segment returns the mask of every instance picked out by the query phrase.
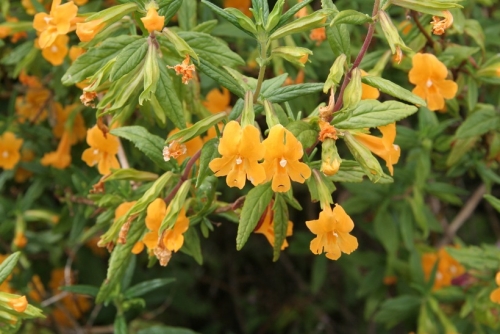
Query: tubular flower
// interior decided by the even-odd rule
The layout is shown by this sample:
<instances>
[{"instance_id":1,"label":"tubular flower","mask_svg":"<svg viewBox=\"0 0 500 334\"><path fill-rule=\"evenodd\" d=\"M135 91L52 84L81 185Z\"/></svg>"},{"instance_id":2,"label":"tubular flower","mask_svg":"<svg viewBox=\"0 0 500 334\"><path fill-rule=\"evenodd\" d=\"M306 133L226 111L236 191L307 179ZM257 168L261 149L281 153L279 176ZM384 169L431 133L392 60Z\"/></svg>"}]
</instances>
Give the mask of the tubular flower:
<instances>
[{"instance_id":1,"label":"tubular flower","mask_svg":"<svg viewBox=\"0 0 500 334\"><path fill-rule=\"evenodd\" d=\"M446 10L447 11L443 11L443 13L444 19L441 20L439 16L433 16L433 20L431 22L432 27L434 35L443 35L445 32L445 30L451 27L453 23L453 16L450 11Z\"/></svg>"},{"instance_id":2,"label":"tubular flower","mask_svg":"<svg viewBox=\"0 0 500 334\"><path fill-rule=\"evenodd\" d=\"M154 7L150 7L148 10L146 17L142 18L140 18L148 32L151 33L156 30L156 31L160 31L163 29L164 25L164 16L159 16L157 11Z\"/></svg>"},{"instance_id":3,"label":"tubular flower","mask_svg":"<svg viewBox=\"0 0 500 334\"><path fill-rule=\"evenodd\" d=\"M216 114L220 112L224 112L230 109L230 95L229 90L223 87L222 92L216 88L212 89L206 96L206 100L202 103L212 114Z\"/></svg>"},{"instance_id":4,"label":"tubular flower","mask_svg":"<svg viewBox=\"0 0 500 334\"><path fill-rule=\"evenodd\" d=\"M456 95L458 87L456 83L451 80L446 80L448 73L446 66L442 63L432 54L428 54L416 53L412 60L413 66L409 73L409 81L417 86L411 91L427 101L427 107L431 110L441 110L445 107L445 103L444 99L451 99Z\"/></svg>"},{"instance_id":5,"label":"tubular flower","mask_svg":"<svg viewBox=\"0 0 500 334\"><path fill-rule=\"evenodd\" d=\"M73 62L80 56L85 53L85 49L82 48L77 46L71 46L69 50L69 57L71 61L72 62Z\"/></svg>"},{"instance_id":6,"label":"tubular flower","mask_svg":"<svg viewBox=\"0 0 500 334\"><path fill-rule=\"evenodd\" d=\"M426 253L422 255L422 266L425 276L427 280L430 278L433 268L438 260L437 268L433 288L435 290L451 285L453 279L458 277L465 273L465 268L461 264L448 254L444 248L442 248L436 253Z\"/></svg>"},{"instance_id":7,"label":"tubular flower","mask_svg":"<svg viewBox=\"0 0 500 334\"><path fill-rule=\"evenodd\" d=\"M203 146L203 141L200 137L196 137L186 142L181 144L180 142L175 140L170 143L169 146L164 148L163 154L166 161L168 161L172 158L176 159L180 165L186 158L194 156ZM180 131L177 129L173 129L168 135L169 137ZM187 124L189 128L192 124Z\"/></svg>"},{"instance_id":8,"label":"tubular flower","mask_svg":"<svg viewBox=\"0 0 500 334\"><path fill-rule=\"evenodd\" d=\"M276 192L285 192L289 190L291 186L290 179L296 182L303 183L311 176L311 170L305 163L299 162L303 155L303 150L302 145L289 130L278 124L271 128L268 138L263 142L265 149L264 161L262 164L266 174L267 181L272 180L272 189Z\"/></svg>"},{"instance_id":9,"label":"tubular flower","mask_svg":"<svg viewBox=\"0 0 500 334\"><path fill-rule=\"evenodd\" d=\"M188 83L193 77L193 72L195 71L195 67L194 64L189 65L190 61L190 57L187 53L186 56L182 63L174 66L166 66L170 69L174 69L177 75L182 75L182 80L183 84L188 84Z\"/></svg>"},{"instance_id":10,"label":"tubular flower","mask_svg":"<svg viewBox=\"0 0 500 334\"><path fill-rule=\"evenodd\" d=\"M159 230L162 222L165 217L170 211L170 207L167 207L163 199L157 197L148 207L145 222L147 227L150 231L144 237L142 241L148 249L152 250L156 249L159 245L160 238L159 234ZM182 208L173 227L164 231L161 239L162 243L166 250L176 252L182 247L184 240L183 234L189 229L189 220L186 216L184 208ZM136 245L138 249L141 247Z\"/></svg>"},{"instance_id":11,"label":"tubular flower","mask_svg":"<svg viewBox=\"0 0 500 334\"><path fill-rule=\"evenodd\" d=\"M249 0L224 0L223 7L226 8L235 8L243 12L246 16L251 17L252 17L252 14L250 10L251 5L251 1Z\"/></svg>"},{"instance_id":12,"label":"tubular flower","mask_svg":"<svg viewBox=\"0 0 500 334\"><path fill-rule=\"evenodd\" d=\"M14 178L15 182L19 183L23 183L30 178L33 174L32 172L25 169L21 167L18 167L15 173ZM34 152L31 150L27 149L23 149L21 152L21 162L29 162L34 160L35 156Z\"/></svg>"},{"instance_id":13,"label":"tubular flower","mask_svg":"<svg viewBox=\"0 0 500 334\"><path fill-rule=\"evenodd\" d=\"M42 56L50 63L54 66L58 66L63 63L64 59L68 52L68 47L67 45L70 38L66 35L59 35L50 46L42 49Z\"/></svg>"},{"instance_id":14,"label":"tubular flower","mask_svg":"<svg viewBox=\"0 0 500 334\"><path fill-rule=\"evenodd\" d=\"M50 14L42 13L38 13L34 16L33 27L40 33L39 42L40 47L44 49L52 45L56 39L58 35L65 35L70 31L73 21L76 17L78 7L71 1L61 5L61 0L53 0Z\"/></svg>"},{"instance_id":15,"label":"tubular flower","mask_svg":"<svg viewBox=\"0 0 500 334\"><path fill-rule=\"evenodd\" d=\"M382 134L382 138L360 133L354 133L356 140L362 144L366 147L372 152L386 161L386 165L389 170L391 175L393 175L393 165L397 163L399 159L401 151L398 145L395 145L394 142L396 135L396 127L395 123L387 125L378 127Z\"/></svg>"},{"instance_id":16,"label":"tubular flower","mask_svg":"<svg viewBox=\"0 0 500 334\"><path fill-rule=\"evenodd\" d=\"M20 230L15 233L15 238L14 236L13 243L14 245L19 248L23 248L25 247L27 243L27 239L23 231Z\"/></svg>"},{"instance_id":17,"label":"tubular flower","mask_svg":"<svg viewBox=\"0 0 500 334\"><path fill-rule=\"evenodd\" d=\"M20 153L20 149L23 143L23 139L17 139L12 132L4 132L0 137L0 167L6 170L12 170L19 161L21 157Z\"/></svg>"},{"instance_id":18,"label":"tubular flower","mask_svg":"<svg viewBox=\"0 0 500 334\"><path fill-rule=\"evenodd\" d=\"M27 302L26 296L22 296L18 298L12 298L8 303L11 308L17 312L23 313L26 309L28 305L28 300Z\"/></svg>"},{"instance_id":19,"label":"tubular flower","mask_svg":"<svg viewBox=\"0 0 500 334\"><path fill-rule=\"evenodd\" d=\"M490 296L490 300L495 303L500 304L500 287L499 287L497 288L491 292ZM495 281L498 287L499 286L500 286L500 272L497 272L496 276L495 277Z\"/></svg>"},{"instance_id":20,"label":"tubular flower","mask_svg":"<svg viewBox=\"0 0 500 334\"><path fill-rule=\"evenodd\" d=\"M90 147L83 152L82 156L82 160L86 162L90 166L98 165L98 170L101 175L105 175L110 173L112 169L117 169L121 167L116 157L119 147L119 139L109 133L107 133L106 137L96 125L87 131L87 142Z\"/></svg>"},{"instance_id":21,"label":"tubular flower","mask_svg":"<svg viewBox=\"0 0 500 334\"><path fill-rule=\"evenodd\" d=\"M210 162L209 167L217 177L227 175L226 182L229 187L237 187L241 189L244 187L246 178L251 181L253 185L257 185L261 183L265 180L266 176L264 169L258 162L264 157L264 145L260 141L260 131L252 125L247 125L242 129L239 123L235 121L231 121L225 126L219 145L218 150L222 157L214 159Z\"/></svg>"},{"instance_id":22,"label":"tubular flower","mask_svg":"<svg viewBox=\"0 0 500 334\"><path fill-rule=\"evenodd\" d=\"M357 238L349 234L354 228L354 224L352 220L340 205L336 204L333 210L328 205L320 212L318 220L308 221L305 223L311 232L318 236L310 242L310 250L315 254L326 253L326 257L333 260L340 258L342 252L347 254L351 253L358 248L358 243Z\"/></svg>"},{"instance_id":23,"label":"tubular flower","mask_svg":"<svg viewBox=\"0 0 500 334\"><path fill-rule=\"evenodd\" d=\"M312 41L315 41L317 46L319 46L325 39L326 41L326 32L325 27L319 27L321 28L316 28L311 30L311 32L309 36Z\"/></svg>"},{"instance_id":24,"label":"tubular flower","mask_svg":"<svg viewBox=\"0 0 500 334\"><path fill-rule=\"evenodd\" d=\"M71 163L71 134L67 131L65 131L62 136L60 142L56 151L52 152L46 153L41 160L41 164L44 166L51 166L58 169L64 169L68 167Z\"/></svg>"},{"instance_id":25,"label":"tubular flower","mask_svg":"<svg viewBox=\"0 0 500 334\"><path fill-rule=\"evenodd\" d=\"M263 234L271 245L273 248L275 243L274 224L274 216L272 208L272 205L269 205L261 218L260 222L255 229L254 232L255 233ZM293 233L293 223L290 221L288 221L286 236L291 236ZM289 246L285 238L281 247L281 251L282 250Z\"/></svg>"},{"instance_id":26,"label":"tubular flower","mask_svg":"<svg viewBox=\"0 0 500 334\"><path fill-rule=\"evenodd\" d=\"M361 98L362 100L371 99L375 99L376 101L380 95L380 94L379 90L369 85L362 83L361 88L362 86L362 94ZM361 75L362 77L368 75L368 73L362 70L361 71Z\"/></svg>"},{"instance_id":27,"label":"tubular flower","mask_svg":"<svg viewBox=\"0 0 500 334\"><path fill-rule=\"evenodd\" d=\"M81 23L77 23L76 26L76 33L80 40L80 41L84 42L88 42L92 40L95 36L98 33L104 28L105 24L102 19L97 19L87 22Z\"/></svg>"}]
</instances>

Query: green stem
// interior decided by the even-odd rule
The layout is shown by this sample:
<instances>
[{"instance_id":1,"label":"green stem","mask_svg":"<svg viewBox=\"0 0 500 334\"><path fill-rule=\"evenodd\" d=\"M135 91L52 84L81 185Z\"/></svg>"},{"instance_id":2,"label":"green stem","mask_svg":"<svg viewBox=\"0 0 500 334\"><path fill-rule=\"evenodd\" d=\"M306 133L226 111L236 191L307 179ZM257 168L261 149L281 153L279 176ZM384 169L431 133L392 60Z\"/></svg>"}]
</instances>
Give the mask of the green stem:
<instances>
[{"instance_id":1,"label":"green stem","mask_svg":"<svg viewBox=\"0 0 500 334\"><path fill-rule=\"evenodd\" d=\"M266 67L266 65L262 65L260 68L258 77L256 89L254 95L253 102L256 103L258 99L262 86L264 79ZM266 60L267 56L267 41L262 41L264 42L260 42L260 51L261 49L260 58L263 63Z\"/></svg>"}]
</instances>

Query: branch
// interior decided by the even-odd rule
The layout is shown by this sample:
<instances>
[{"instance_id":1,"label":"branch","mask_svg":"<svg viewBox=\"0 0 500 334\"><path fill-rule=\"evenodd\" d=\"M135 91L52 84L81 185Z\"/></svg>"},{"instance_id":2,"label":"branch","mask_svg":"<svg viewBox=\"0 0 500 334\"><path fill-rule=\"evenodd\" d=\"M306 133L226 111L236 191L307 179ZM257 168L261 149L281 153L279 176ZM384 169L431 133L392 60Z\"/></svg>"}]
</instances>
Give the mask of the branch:
<instances>
[{"instance_id":1,"label":"branch","mask_svg":"<svg viewBox=\"0 0 500 334\"><path fill-rule=\"evenodd\" d=\"M420 31L425 37L427 39L427 43L434 47L434 41L427 31L422 25L419 20L417 14L417 12L413 11L411 11L411 15L415 23Z\"/></svg>"},{"instance_id":2,"label":"branch","mask_svg":"<svg viewBox=\"0 0 500 334\"><path fill-rule=\"evenodd\" d=\"M164 200L167 204L170 203L184 182L188 180L190 171L196 162L199 158L201 154L201 149L195 153L191 158L187 164L185 169L180 179L176 185L171 191L164 199Z\"/></svg>"}]
</instances>

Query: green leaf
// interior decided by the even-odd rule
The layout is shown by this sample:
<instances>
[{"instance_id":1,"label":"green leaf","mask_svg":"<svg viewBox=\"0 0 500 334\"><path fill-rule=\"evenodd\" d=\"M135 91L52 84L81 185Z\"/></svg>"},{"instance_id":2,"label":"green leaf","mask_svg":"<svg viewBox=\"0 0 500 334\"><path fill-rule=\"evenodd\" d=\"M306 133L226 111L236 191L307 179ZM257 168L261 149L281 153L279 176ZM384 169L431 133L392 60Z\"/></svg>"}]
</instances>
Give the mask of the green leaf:
<instances>
[{"instance_id":1,"label":"green leaf","mask_svg":"<svg viewBox=\"0 0 500 334\"><path fill-rule=\"evenodd\" d=\"M274 233L275 239L273 247L273 261L277 261L279 258L282 246L285 241L286 236L288 227L288 223L289 217L287 205L283 194L276 193L275 200L272 210L273 209L274 214L273 221Z\"/></svg>"},{"instance_id":2,"label":"green leaf","mask_svg":"<svg viewBox=\"0 0 500 334\"><path fill-rule=\"evenodd\" d=\"M236 246L237 250L241 250L244 245L255 228L259 220L272 198L273 194L271 187L271 183L267 181L267 183L259 185L249 191L246 197L242 210L238 227L236 242Z\"/></svg>"},{"instance_id":3,"label":"green leaf","mask_svg":"<svg viewBox=\"0 0 500 334\"><path fill-rule=\"evenodd\" d=\"M181 6L183 2L183 0L158 0L157 3L159 7L158 12L159 15L165 17L165 26L171 19L171 18L175 16Z\"/></svg>"},{"instance_id":4,"label":"green leaf","mask_svg":"<svg viewBox=\"0 0 500 334\"><path fill-rule=\"evenodd\" d=\"M271 79L265 80L262 84L261 94L264 96L272 95L276 89L280 88L284 83L289 74L285 73Z\"/></svg>"},{"instance_id":5,"label":"green leaf","mask_svg":"<svg viewBox=\"0 0 500 334\"><path fill-rule=\"evenodd\" d=\"M414 94L408 90L388 80L379 77L371 76L367 75L367 76L362 77L362 82L376 88L385 93L397 98L419 106L426 106L426 102L420 97Z\"/></svg>"},{"instance_id":6,"label":"green leaf","mask_svg":"<svg viewBox=\"0 0 500 334\"><path fill-rule=\"evenodd\" d=\"M102 182L107 182L117 180L145 181L153 181L157 179L159 175L152 173L144 171L140 171L132 168L126 168L122 169L117 169L112 172L109 176L105 178Z\"/></svg>"},{"instance_id":7,"label":"green leaf","mask_svg":"<svg viewBox=\"0 0 500 334\"><path fill-rule=\"evenodd\" d=\"M198 66L199 70L221 85L221 86L225 87L234 94L242 99L244 97L245 93L242 87L238 83L228 72L223 69L219 67L215 66L208 61L200 57L200 62Z\"/></svg>"},{"instance_id":8,"label":"green leaf","mask_svg":"<svg viewBox=\"0 0 500 334\"><path fill-rule=\"evenodd\" d=\"M196 18L197 14L197 0L184 0L179 10L178 15L178 20L180 28L187 31L192 29L196 26L197 22Z\"/></svg>"},{"instance_id":9,"label":"green leaf","mask_svg":"<svg viewBox=\"0 0 500 334\"><path fill-rule=\"evenodd\" d=\"M482 108L475 112L467 118L457 130L455 136L458 139L463 139L473 137L480 136L490 131L500 128L500 114L493 108Z\"/></svg>"},{"instance_id":10,"label":"green leaf","mask_svg":"<svg viewBox=\"0 0 500 334\"><path fill-rule=\"evenodd\" d=\"M148 45L147 38L142 38L135 41L128 45L118 54L115 62L111 71L110 78L111 81L114 81L120 78L129 73L136 68L139 64L145 60L145 56L148 50Z\"/></svg>"},{"instance_id":11,"label":"green leaf","mask_svg":"<svg viewBox=\"0 0 500 334\"><path fill-rule=\"evenodd\" d=\"M480 47L484 52L485 49L485 35L483 29L478 21L471 19L466 19L465 22L464 32L472 38Z\"/></svg>"},{"instance_id":12,"label":"green leaf","mask_svg":"<svg viewBox=\"0 0 500 334\"><path fill-rule=\"evenodd\" d=\"M191 227L184 233L185 242L181 250L187 254L193 257L198 264L201 265L203 264L203 258L201 250L200 240L198 234L196 230L193 226L189 226Z\"/></svg>"},{"instance_id":13,"label":"green leaf","mask_svg":"<svg viewBox=\"0 0 500 334\"><path fill-rule=\"evenodd\" d=\"M467 79L467 103L469 111L473 111L478 101L478 92L479 88L477 83L473 76L469 76Z\"/></svg>"},{"instance_id":14,"label":"green leaf","mask_svg":"<svg viewBox=\"0 0 500 334\"><path fill-rule=\"evenodd\" d=\"M387 206L383 206L383 207L379 209L374 219L374 230L377 237L387 252L387 253L391 255L395 255L399 247L399 235L398 230L395 224L390 212L388 211Z\"/></svg>"},{"instance_id":15,"label":"green leaf","mask_svg":"<svg viewBox=\"0 0 500 334\"><path fill-rule=\"evenodd\" d=\"M73 85L80 82L93 75L109 61L114 58L128 45L138 40L142 40L141 36L133 36L123 35L115 38L110 38L103 42L99 46L91 48L85 53L79 57L74 62L63 76L61 80L64 85Z\"/></svg>"},{"instance_id":16,"label":"green leaf","mask_svg":"<svg viewBox=\"0 0 500 334\"><path fill-rule=\"evenodd\" d=\"M488 194L483 196L495 209L496 210L500 213L500 199L494 197L494 196Z\"/></svg>"},{"instance_id":17,"label":"green leaf","mask_svg":"<svg viewBox=\"0 0 500 334\"><path fill-rule=\"evenodd\" d=\"M199 172L197 177L196 186L197 189L202 183L206 176L213 174L208 166L211 161L219 156L218 149L219 138L212 138L203 145L201 152L200 159Z\"/></svg>"},{"instance_id":18,"label":"green leaf","mask_svg":"<svg viewBox=\"0 0 500 334\"><path fill-rule=\"evenodd\" d=\"M413 221L414 221L411 209L407 203L403 202L402 208L398 217L401 236L402 241L406 248L406 249L410 251L414 249L414 235L415 229Z\"/></svg>"},{"instance_id":19,"label":"green leaf","mask_svg":"<svg viewBox=\"0 0 500 334\"><path fill-rule=\"evenodd\" d=\"M292 7L285 13L281 16L278 22L278 24L268 33L270 34L274 33L277 29L284 25L287 21L294 17L294 16L298 11L312 2L314 0L305 0L301 2L299 2Z\"/></svg>"},{"instance_id":20,"label":"green leaf","mask_svg":"<svg viewBox=\"0 0 500 334\"><path fill-rule=\"evenodd\" d=\"M241 57L230 49L225 42L206 33L200 32L179 32L178 35L186 41L199 56L214 65L236 67L234 66L244 65L245 61Z\"/></svg>"},{"instance_id":21,"label":"green leaf","mask_svg":"<svg viewBox=\"0 0 500 334\"><path fill-rule=\"evenodd\" d=\"M98 293L99 289L98 287L89 285L71 285L67 286L60 286L58 290L74 293L74 294L87 295L94 297L96 297Z\"/></svg>"},{"instance_id":22,"label":"green leaf","mask_svg":"<svg viewBox=\"0 0 500 334\"><path fill-rule=\"evenodd\" d=\"M7 258L0 264L0 284L3 283L12 272L18 261L21 254L20 252L16 252L12 254Z\"/></svg>"},{"instance_id":23,"label":"green leaf","mask_svg":"<svg viewBox=\"0 0 500 334\"><path fill-rule=\"evenodd\" d=\"M306 95L322 91L323 85L322 83L306 83L300 84L287 86L278 88L272 92L268 92L267 95L261 95L266 99L273 103L279 103L286 102L293 99Z\"/></svg>"},{"instance_id":24,"label":"green leaf","mask_svg":"<svg viewBox=\"0 0 500 334\"><path fill-rule=\"evenodd\" d=\"M272 40L282 38L289 35L306 31L323 26L324 24L323 22L326 17L334 11L327 9L321 9L310 14L306 16L293 21L279 28L272 33L269 38Z\"/></svg>"},{"instance_id":25,"label":"green leaf","mask_svg":"<svg viewBox=\"0 0 500 334\"><path fill-rule=\"evenodd\" d=\"M175 89L174 84L165 64L163 59L159 59L159 64L160 76L157 84L157 88L154 96L151 102L152 107L157 109L165 115L177 128L182 129L186 128L186 122L181 101L180 101Z\"/></svg>"},{"instance_id":26,"label":"green leaf","mask_svg":"<svg viewBox=\"0 0 500 334\"><path fill-rule=\"evenodd\" d=\"M362 168L358 162L350 160L342 160L339 171L335 175L327 177L331 180L335 182L342 182L357 183L362 182L365 174Z\"/></svg>"},{"instance_id":27,"label":"green leaf","mask_svg":"<svg viewBox=\"0 0 500 334\"><path fill-rule=\"evenodd\" d=\"M148 132L143 126L127 126L111 130L110 133L119 137L124 138L130 141L141 151L153 161L156 165L165 170L172 170L172 164L164 161L162 152L164 147L164 140L161 138Z\"/></svg>"},{"instance_id":28,"label":"green leaf","mask_svg":"<svg viewBox=\"0 0 500 334\"><path fill-rule=\"evenodd\" d=\"M471 137L464 139L458 139L453 142L453 146L451 151L447 159L446 164L448 166L454 165L459 162L462 157L474 147L476 143L479 139L479 137Z\"/></svg>"},{"instance_id":29,"label":"green leaf","mask_svg":"<svg viewBox=\"0 0 500 334\"><path fill-rule=\"evenodd\" d=\"M136 333L138 334L198 334L198 333L186 328L167 326L158 325L140 330Z\"/></svg>"},{"instance_id":30,"label":"green leaf","mask_svg":"<svg viewBox=\"0 0 500 334\"><path fill-rule=\"evenodd\" d=\"M348 24L359 25L374 21L373 20L369 15L353 10L343 10L338 13L333 19L330 24L332 26L342 24Z\"/></svg>"},{"instance_id":31,"label":"green leaf","mask_svg":"<svg viewBox=\"0 0 500 334\"><path fill-rule=\"evenodd\" d=\"M416 107L395 101L387 101L382 103L376 100L361 100L353 109L341 112L336 114L332 123L336 127L340 129L356 129L377 127L396 122L413 114L418 110Z\"/></svg>"},{"instance_id":32,"label":"green leaf","mask_svg":"<svg viewBox=\"0 0 500 334\"><path fill-rule=\"evenodd\" d=\"M114 330L113 333L118 334L128 334L127 324L124 316L122 315L117 314L115 319L114 322L114 327L113 325Z\"/></svg>"},{"instance_id":33,"label":"green leaf","mask_svg":"<svg viewBox=\"0 0 500 334\"><path fill-rule=\"evenodd\" d=\"M157 278L139 283L127 289L124 293L124 298L130 299L142 296L147 293L162 287L175 281L175 278Z\"/></svg>"},{"instance_id":34,"label":"green leaf","mask_svg":"<svg viewBox=\"0 0 500 334\"><path fill-rule=\"evenodd\" d=\"M402 295L395 298L388 299L382 303L379 312L375 315L374 320L377 322L385 323L389 327L391 327L405 319L410 318L410 317L415 318L422 302L421 297L414 296L408 295Z\"/></svg>"},{"instance_id":35,"label":"green leaf","mask_svg":"<svg viewBox=\"0 0 500 334\"><path fill-rule=\"evenodd\" d=\"M500 265L500 251L497 247L489 245L484 245L481 247L475 246L461 247L463 248L446 247L446 251L455 259L459 262L466 267L470 269L474 269L482 271L487 270L497 271Z\"/></svg>"},{"instance_id":36,"label":"green leaf","mask_svg":"<svg viewBox=\"0 0 500 334\"><path fill-rule=\"evenodd\" d=\"M346 25L340 24L341 25L336 25L332 27L328 26L326 28L326 33L329 44L335 56L335 57L339 57L341 54L345 54L349 60L350 54L350 35Z\"/></svg>"},{"instance_id":37,"label":"green leaf","mask_svg":"<svg viewBox=\"0 0 500 334\"><path fill-rule=\"evenodd\" d=\"M314 129L312 125L303 121L294 121L289 123L286 127L301 143L304 149L308 148L315 144L318 137L318 131Z\"/></svg>"},{"instance_id":38,"label":"green leaf","mask_svg":"<svg viewBox=\"0 0 500 334\"><path fill-rule=\"evenodd\" d=\"M206 5L214 12L222 17L228 21L246 34L254 38L254 35L242 27L235 16L225 11L209 1L205 0L200 1Z\"/></svg>"}]
</instances>

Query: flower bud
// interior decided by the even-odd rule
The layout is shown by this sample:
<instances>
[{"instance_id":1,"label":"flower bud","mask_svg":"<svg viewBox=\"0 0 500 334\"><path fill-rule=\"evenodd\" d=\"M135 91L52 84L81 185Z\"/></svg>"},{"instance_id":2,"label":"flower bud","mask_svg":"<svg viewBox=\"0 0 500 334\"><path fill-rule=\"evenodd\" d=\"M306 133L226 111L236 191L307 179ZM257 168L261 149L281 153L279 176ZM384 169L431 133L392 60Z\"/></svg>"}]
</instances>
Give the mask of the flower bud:
<instances>
[{"instance_id":1,"label":"flower bud","mask_svg":"<svg viewBox=\"0 0 500 334\"><path fill-rule=\"evenodd\" d=\"M398 30L394 25L391 19L386 12L380 10L379 17L381 26L387 41L391 49L393 55L396 55L396 60L399 64L402 58L402 50L409 52L413 51L406 46L404 42L401 38Z\"/></svg>"},{"instance_id":2,"label":"flower bud","mask_svg":"<svg viewBox=\"0 0 500 334\"><path fill-rule=\"evenodd\" d=\"M282 16L282 12L285 1L286 0L278 0L275 5L271 13L269 14L265 28L266 31L269 32L277 25L279 21Z\"/></svg>"},{"instance_id":3,"label":"flower bud","mask_svg":"<svg viewBox=\"0 0 500 334\"><path fill-rule=\"evenodd\" d=\"M244 106L242 113L241 123L241 127L243 128L247 125L253 125L255 120L255 114L253 104L253 95L252 91L247 91L245 95Z\"/></svg>"},{"instance_id":4,"label":"flower bud","mask_svg":"<svg viewBox=\"0 0 500 334\"><path fill-rule=\"evenodd\" d=\"M264 106L266 118L266 122L269 128L271 128L276 125L281 123L279 121L279 120L275 113L273 108L272 103L267 100L264 101Z\"/></svg>"},{"instance_id":5,"label":"flower bud","mask_svg":"<svg viewBox=\"0 0 500 334\"><path fill-rule=\"evenodd\" d=\"M355 68L351 73L351 79L346 88L344 92L343 99L343 104L345 109L353 108L360 102L362 95L361 76L361 72L359 68Z\"/></svg>"},{"instance_id":6,"label":"flower bud","mask_svg":"<svg viewBox=\"0 0 500 334\"><path fill-rule=\"evenodd\" d=\"M337 57L330 69L330 72L325 83L323 88L323 92L326 93L330 88L334 86L338 86L342 77L344 74L344 70L345 66L346 56L345 54L342 54L338 57Z\"/></svg>"},{"instance_id":7,"label":"flower bud","mask_svg":"<svg viewBox=\"0 0 500 334\"><path fill-rule=\"evenodd\" d=\"M287 46L284 46L273 49L272 53L272 57L280 57L300 67L304 67L304 64L308 61L308 56L313 54L313 52L307 48Z\"/></svg>"},{"instance_id":8,"label":"flower bud","mask_svg":"<svg viewBox=\"0 0 500 334\"><path fill-rule=\"evenodd\" d=\"M88 42L92 40L95 36L98 33L104 28L105 24L102 19L97 19L92 21L81 23L77 23L77 26L76 33L80 40L80 41L84 42Z\"/></svg>"},{"instance_id":9,"label":"flower bud","mask_svg":"<svg viewBox=\"0 0 500 334\"><path fill-rule=\"evenodd\" d=\"M325 175L329 176L333 176L339 171L340 165L342 161L338 153L336 145L335 140L331 139L326 139L322 145L322 159L321 170Z\"/></svg>"},{"instance_id":10,"label":"flower bud","mask_svg":"<svg viewBox=\"0 0 500 334\"><path fill-rule=\"evenodd\" d=\"M383 173L382 169L379 163L375 157L371 153L368 149L356 140L350 132L346 131L344 134L344 140L355 159L359 163L362 168L364 172L369 178L373 182L377 182L382 177Z\"/></svg>"},{"instance_id":11,"label":"flower bud","mask_svg":"<svg viewBox=\"0 0 500 334\"><path fill-rule=\"evenodd\" d=\"M454 8L464 8L458 4L459 0L428 0L424 1L406 0L391 0L391 4L405 8L411 10L436 16L442 15L442 12Z\"/></svg>"},{"instance_id":12,"label":"flower bud","mask_svg":"<svg viewBox=\"0 0 500 334\"><path fill-rule=\"evenodd\" d=\"M18 298L12 298L8 303L8 304L11 308L17 312L23 313L26 309L28 305L28 303L26 297L27 296L22 296Z\"/></svg>"}]
</instances>

